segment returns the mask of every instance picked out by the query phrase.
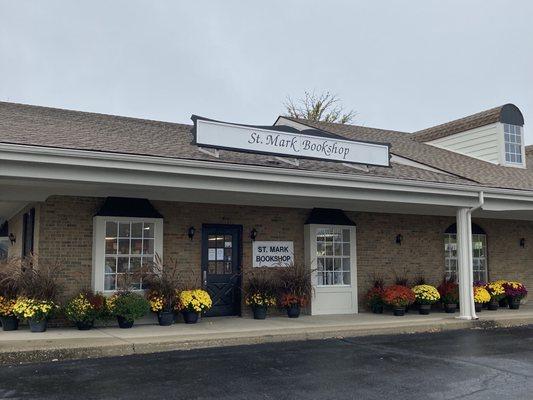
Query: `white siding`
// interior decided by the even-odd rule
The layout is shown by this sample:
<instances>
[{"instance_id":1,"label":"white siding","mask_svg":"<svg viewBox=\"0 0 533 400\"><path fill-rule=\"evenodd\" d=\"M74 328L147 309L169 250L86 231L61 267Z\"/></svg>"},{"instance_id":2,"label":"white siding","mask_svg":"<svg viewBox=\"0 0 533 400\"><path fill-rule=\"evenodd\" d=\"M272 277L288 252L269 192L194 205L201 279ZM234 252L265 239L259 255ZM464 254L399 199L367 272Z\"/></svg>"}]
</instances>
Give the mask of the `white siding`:
<instances>
[{"instance_id":1,"label":"white siding","mask_svg":"<svg viewBox=\"0 0 533 400\"><path fill-rule=\"evenodd\" d=\"M501 163L501 158L502 134L501 123L497 123L491 124L455 134L428 142L426 143L437 147L442 148L497 164Z\"/></svg>"}]
</instances>

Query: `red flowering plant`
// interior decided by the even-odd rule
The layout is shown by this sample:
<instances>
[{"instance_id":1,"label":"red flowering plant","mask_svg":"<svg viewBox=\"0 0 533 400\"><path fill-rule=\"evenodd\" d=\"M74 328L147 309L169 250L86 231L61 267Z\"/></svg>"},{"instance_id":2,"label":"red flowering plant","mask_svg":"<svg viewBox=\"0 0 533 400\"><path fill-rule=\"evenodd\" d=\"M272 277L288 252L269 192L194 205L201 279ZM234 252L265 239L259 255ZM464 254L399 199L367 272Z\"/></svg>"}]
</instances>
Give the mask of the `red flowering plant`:
<instances>
[{"instance_id":1,"label":"red flowering plant","mask_svg":"<svg viewBox=\"0 0 533 400\"><path fill-rule=\"evenodd\" d=\"M415 293L409 288L405 286L399 285L392 285L385 288L383 292L383 301L387 304L393 307L405 307L415 302Z\"/></svg>"},{"instance_id":2,"label":"red flowering plant","mask_svg":"<svg viewBox=\"0 0 533 400\"><path fill-rule=\"evenodd\" d=\"M308 302L307 298L303 296L299 296L294 294L289 293L286 293L282 294L279 301L279 305L283 308L290 308L294 306L302 307L302 308L306 306Z\"/></svg>"},{"instance_id":3,"label":"red flowering plant","mask_svg":"<svg viewBox=\"0 0 533 400\"><path fill-rule=\"evenodd\" d=\"M507 281L503 283L503 285L505 292L506 297L508 297L517 300L521 300L527 296L528 292L526 288L522 283L518 282L511 281Z\"/></svg>"},{"instance_id":4,"label":"red flowering plant","mask_svg":"<svg viewBox=\"0 0 533 400\"><path fill-rule=\"evenodd\" d=\"M441 297L441 301L445 304L457 304L459 299L459 289L458 285L454 280L450 279L444 279L442 283L437 288Z\"/></svg>"}]
</instances>

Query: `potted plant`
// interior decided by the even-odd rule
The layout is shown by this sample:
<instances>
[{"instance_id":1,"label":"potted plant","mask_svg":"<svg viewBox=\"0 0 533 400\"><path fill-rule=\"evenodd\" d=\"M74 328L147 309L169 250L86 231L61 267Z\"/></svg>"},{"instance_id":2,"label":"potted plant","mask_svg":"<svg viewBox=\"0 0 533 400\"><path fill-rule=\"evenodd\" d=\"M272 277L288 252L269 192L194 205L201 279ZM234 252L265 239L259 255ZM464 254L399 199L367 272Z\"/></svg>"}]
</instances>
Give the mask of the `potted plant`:
<instances>
[{"instance_id":1,"label":"potted plant","mask_svg":"<svg viewBox=\"0 0 533 400\"><path fill-rule=\"evenodd\" d=\"M384 294L384 288L377 286L372 286L368 291L365 296L368 304L373 313L379 314L383 314L384 304L383 296Z\"/></svg>"},{"instance_id":2,"label":"potted plant","mask_svg":"<svg viewBox=\"0 0 533 400\"><path fill-rule=\"evenodd\" d=\"M129 291L120 291L107 298L106 305L110 315L116 317L119 327L123 329L127 329L132 327L135 320L141 318L149 312L150 306L147 300L142 296L136 293Z\"/></svg>"},{"instance_id":3,"label":"potted plant","mask_svg":"<svg viewBox=\"0 0 533 400\"><path fill-rule=\"evenodd\" d=\"M444 304L444 308L446 313L455 313L459 299L459 290L458 285L453 278L445 278L438 288L437 288L441 298L441 302Z\"/></svg>"},{"instance_id":4,"label":"potted plant","mask_svg":"<svg viewBox=\"0 0 533 400\"><path fill-rule=\"evenodd\" d=\"M49 300L42 300L19 297L16 301L13 307L13 312L18 318L27 320L29 324L31 332L46 332L48 319L54 314L58 307L55 303Z\"/></svg>"},{"instance_id":5,"label":"potted plant","mask_svg":"<svg viewBox=\"0 0 533 400\"><path fill-rule=\"evenodd\" d=\"M0 319L3 331L8 331L17 330L19 322L18 318L14 312L14 306L16 302L16 299L10 299L0 296Z\"/></svg>"},{"instance_id":6,"label":"potted plant","mask_svg":"<svg viewBox=\"0 0 533 400\"><path fill-rule=\"evenodd\" d=\"M105 297L101 294L96 294L90 291L85 291L80 293L69 301L64 308L64 314L69 321L74 322L79 330L88 330L92 328L96 319L100 319L104 316L105 310Z\"/></svg>"},{"instance_id":7,"label":"potted plant","mask_svg":"<svg viewBox=\"0 0 533 400\"><path fill-rule=\"evenodd\" d=\"M427 315L430 313L431 305L435 303L440 300L440 295L438 290L433 286L425 284L421 284L416 286L412 289L415 294L415 301L419 306L419 313L422 315Z\"/></svg>"},{"instance_id":8,"label":"potted plant","mask_svg":"<svg viewBox=\"0 0 533 400\"><path fill-rule=\"evenodd\" d=\"M200 314L212 307L212 301L210 296L207 291L200 289L195 289L191 290L184 290L179 293L178 308L182 313L185 323L190 324L196 323Z\"/></svg>"},{"instance_id":9,"label":"potted plant","mask_svg":"<svg viewBox=\"0 0 533 400\"><path fill-rule=\"evenodd\" d=\"M245 304L252 308L254 319L258 319L261 320L266 318L268 308L276 305L276 298L275 294L279 289L269 271L264 268L257 268L249 273L245 290Z\"/></svg>"},{"instance_id":10,"label":"potted plant","mask_svg":"<svg viewBox=\"0 0 533 400\"><path fill-rule=\"evenodd\" d=\"M502 281L494 281L496 282L491 282L487 284L486 288L489 293L491 298L488 304L488 309L493 311L499 309L499 301L506 296L504 287Z\"/></svg>"},{"instance_id":11,"label":"potted plant","mask_svg":"<svg viewBox=\"0 0 533 400\"><path fill-rule=\"evenodd\" d=\"M489 293L485 287L485 285L477 285L473 287L474 300L475 306L475 311L477 312L481 312L482 310L482 306L490 301L491 297Z\"/></svg>"},{"instance_id":12,"label":"potted plant","mask_svg":"<svg viewBox=\"0 0 533 400\"><path fill-rule=\"evenodd\" d=\"M412 304L415 300L415 295L413 291L409 288L405 286L399 285L394 285L385 287L383 297L384 302L393 308L393 312L395 316L403 316L405 313L405 309L408 305Z\"/></svg>"},{"instance_id":13,"label":"potted plant","mask_svg":"<svg viewBox=\"0 0 533 400\"><path fill-rule=\"evenodd\" d=\"M304 265L296 264L292 264L285 267L280 267L278 271L277 282L279 287L280 295L279 303L281 307L286 308L288 318L298 318L301 312L301 308L305 307L309 302L313 288L311 282L311 269Z\"/></svg>"},{"instance_id":14,"label":"potted plant","mask_svg":"<svg viewBox=\"0 0 533 400\"><path fill-rule=\"evenodd\" d=\"M520 303L522 299L526 297L528 292L526 288L522 283L513 281L507 281L503 285L510 309L519 309Z\"/></svg>"},{"instance_id":15,"label":"potted plant","mask_svg":"<svg viewBox=\"0 0 533 400\"><path fill-rule=\"evenodd\" d=\"M147 288L147 298L150 304L151 311L157 313L159 325L164 326L171 326L174 322L174 312L178 301L179 287L182 280L179 274L179 270L176 263L168 263L164 266L160 257L156 254L154 264L146 271L144 271L142 279L143 286Z\"/></svg>"}]
</instances>

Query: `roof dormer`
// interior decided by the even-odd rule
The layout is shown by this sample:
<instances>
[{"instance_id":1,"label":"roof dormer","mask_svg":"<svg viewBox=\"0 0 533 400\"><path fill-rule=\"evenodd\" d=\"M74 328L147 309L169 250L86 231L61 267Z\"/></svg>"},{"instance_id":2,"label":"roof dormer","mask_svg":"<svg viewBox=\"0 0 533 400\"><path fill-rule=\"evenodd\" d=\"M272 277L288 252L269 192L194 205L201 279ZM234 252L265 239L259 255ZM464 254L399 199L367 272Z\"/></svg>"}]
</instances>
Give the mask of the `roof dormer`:
<instances>
[{"instance_id":1,"label":"roof dormer","mask_svg":"<svg viewBox=\"0 0 533 400\"><path fill-rule=\"evenodd\" d=\"M428 144L503 166L525 168L524 121L523 116L518 107L512 104L507 104L444 124L416 132L412 135L413 139Z\"/></svg>"}]
</instances>

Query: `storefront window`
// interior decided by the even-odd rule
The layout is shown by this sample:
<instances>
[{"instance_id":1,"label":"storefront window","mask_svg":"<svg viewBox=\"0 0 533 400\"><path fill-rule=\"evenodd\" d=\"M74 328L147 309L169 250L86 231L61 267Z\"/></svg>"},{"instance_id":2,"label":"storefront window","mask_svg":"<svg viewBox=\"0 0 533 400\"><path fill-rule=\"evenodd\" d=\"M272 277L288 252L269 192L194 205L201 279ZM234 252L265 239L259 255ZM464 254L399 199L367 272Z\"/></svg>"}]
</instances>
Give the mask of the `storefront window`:
<instances>
[{"instance_id":1,"label":"storefront window","mask_svg":"<svg viewBox=\"0 0 533 400\"><path fill-rule=\"evenodd\" d=\"M327 227L323 228L318 228L316 232L317 258L317 277L319 286L350 285L350 266L351 262L350 255L350 229L339 227Z\"/></svg>"}]
</instances>

